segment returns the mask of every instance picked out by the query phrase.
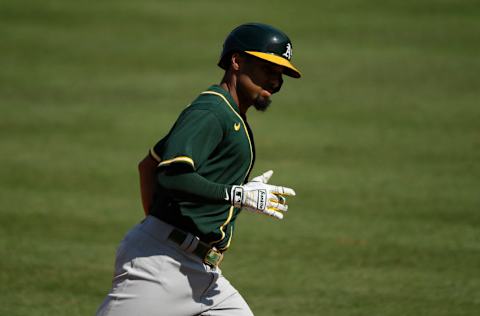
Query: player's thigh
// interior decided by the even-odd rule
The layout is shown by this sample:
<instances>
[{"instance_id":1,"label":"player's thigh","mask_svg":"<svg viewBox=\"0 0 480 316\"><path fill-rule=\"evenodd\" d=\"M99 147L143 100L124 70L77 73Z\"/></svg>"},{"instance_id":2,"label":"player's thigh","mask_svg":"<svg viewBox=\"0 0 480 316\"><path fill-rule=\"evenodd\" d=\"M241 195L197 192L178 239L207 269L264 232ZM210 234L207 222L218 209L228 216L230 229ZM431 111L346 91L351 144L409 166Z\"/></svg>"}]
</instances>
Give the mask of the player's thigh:
<instances>
[{"instance_id":1,"label":"player's thigh","mask_svg":"<svg viewBox=\"0 0 480 316\"><path fill-rule=\"evenodd\" d=\"M205 295L203 303L204 309L200 315L205 316L252 316L253 314L247 303L241 295L225 277L224 277L220 271L218 278L215 283Z\"/></svg>"},{"instance_id":2,"label":"player's thigh","mask_svg":"<svg viewBox=\"0 0 480 316\"><path fill-rule=\"evenodd\" d=\"M155 284L149 281L139 280L132 282L128 281L126 286L121 291L107 297L102 305L97 312L97 316L177 316L194 315L196 307L189 299L182 300L177 296L169 296L164 292Z\"/></svg>"},{"instance_id":3,"label":"player's thigh","mask_svg":"<svg viewBox=\"0 0 480 316\"><path fill-rule=\"evenodd\" d=\"M126 272L117 276L113 283L112 289L97 313L97 316L133 316L137 315L142 316L182 316L195 314L198 309L199 304L192 299L192 290L188 281L183 274L179 272L178 263L168 256L156 256L152 257L137 258L130 262L125 263L123 270Z\"/></svg>"},{"instance_id":4,"label":"player's thigh","mask_svg":"<svg viewBox=\"0 0 480 316\"><path fill-rule=\"evenodd\" d=\"M216 305L210 309L199 315L201 316L254 316L250 308L239 292L235 292L235 293L228 297L219 304Z\"/></svg>"},{"instance_id":5,"label":"player's thigh","mask_svg":"<svg viewBox=\"0 0 480 316\"><path fill-rule=\"evenodd\" d=\"M157 312L164 310L162 309L165 305L165 302L151 295L152 291L157 293L158 289L155 285L143 280L134 280L136 281L125 280L117 285L115 290L108 295L98 310L96 316L127 316L143 315L147 316L160 315L169 315L169 311L163 314Z\"/></svg>"}]
</instances>

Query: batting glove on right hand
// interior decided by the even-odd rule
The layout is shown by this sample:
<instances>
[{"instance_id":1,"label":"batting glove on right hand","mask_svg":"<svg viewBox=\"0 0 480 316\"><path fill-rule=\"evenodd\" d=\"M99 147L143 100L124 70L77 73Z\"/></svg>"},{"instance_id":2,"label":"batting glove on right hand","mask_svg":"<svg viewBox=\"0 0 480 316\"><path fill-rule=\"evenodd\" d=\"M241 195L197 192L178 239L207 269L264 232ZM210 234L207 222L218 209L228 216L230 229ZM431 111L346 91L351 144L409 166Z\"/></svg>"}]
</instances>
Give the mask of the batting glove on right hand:
<instances>
[{"instance_id":1,"label":"batting glove on right hand","mask_svg":"<svg viewBox=\"0 0 480 316\"><path fill-rule=\"evenodd\" d=\"M268 215L278 219L283 219L284 214L282 213L288 211L288 206L286 203L286 196L295 196L295 192L293 189L285 187L271 185L267 184L274 171L270 170L259 176L254 178L249 182L241 186L233 186L231 192L231 204L236 207L245 209L251 211Z\"/></svg>"}]
</instances>

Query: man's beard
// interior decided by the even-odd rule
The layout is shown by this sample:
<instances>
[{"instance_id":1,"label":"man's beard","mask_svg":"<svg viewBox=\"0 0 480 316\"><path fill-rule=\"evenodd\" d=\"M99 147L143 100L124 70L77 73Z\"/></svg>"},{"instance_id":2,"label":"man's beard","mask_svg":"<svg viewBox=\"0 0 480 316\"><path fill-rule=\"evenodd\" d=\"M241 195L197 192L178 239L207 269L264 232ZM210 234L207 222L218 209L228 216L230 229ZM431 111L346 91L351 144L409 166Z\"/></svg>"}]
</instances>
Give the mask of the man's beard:
<instances>
[{"instance_id":1,"label":"man's beard","mask_svg":"<svg viewBox=\"0 0 480 316\"><path fill-rule=\"evenodd\" d=\"M256 110L260 111L265 112L271 103L271 99L268 97L257 96L257 97L254 101L253 105Z\"/></svg>"}]
</instances>

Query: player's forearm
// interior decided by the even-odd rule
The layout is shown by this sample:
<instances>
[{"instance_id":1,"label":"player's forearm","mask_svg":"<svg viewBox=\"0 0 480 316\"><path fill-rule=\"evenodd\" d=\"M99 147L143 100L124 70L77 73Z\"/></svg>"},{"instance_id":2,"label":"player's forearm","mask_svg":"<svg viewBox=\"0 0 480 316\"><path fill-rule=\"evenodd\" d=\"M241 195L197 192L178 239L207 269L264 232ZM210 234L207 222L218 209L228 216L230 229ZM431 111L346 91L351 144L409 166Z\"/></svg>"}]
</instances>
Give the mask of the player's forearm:
<instances>
[{"instance_id":1,"label":"player's forearm","mask_svg":"<svg viewBox=\"0 0 480 316\"><path fill-rule=\"evenodd\" d=\"M148 213L153 201L154 190L156 185L155 174L156 168L158 163L154 159L147 155L139 164L138 166L140 178L140 183L141 199L143 208L146 216Z\"/></svg>"},{"instance_id":2,"label":"player's forearm","mask_svg":"<svg viewBox=\"0 0 480 316\"><path fill-rule=\"evenodd\" d=\"M157 179L160 186L168 190L173 196L178 198L196 202L210 202L230 204L227 192L229 193L231 189L231 185L221 184L210 181L202 176L195 172L174 173L174 174L163 171L159 173Z\"/></svg>"}]
</instances>

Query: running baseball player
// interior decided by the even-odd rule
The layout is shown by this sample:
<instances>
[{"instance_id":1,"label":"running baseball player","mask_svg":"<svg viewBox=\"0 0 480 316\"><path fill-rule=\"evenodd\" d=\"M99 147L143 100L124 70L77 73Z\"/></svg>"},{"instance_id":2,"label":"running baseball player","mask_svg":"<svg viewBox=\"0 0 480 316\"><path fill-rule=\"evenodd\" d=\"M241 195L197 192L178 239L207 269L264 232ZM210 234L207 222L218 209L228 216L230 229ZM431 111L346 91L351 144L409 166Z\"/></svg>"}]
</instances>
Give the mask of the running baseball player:
<instances>
[{"instance_id":1,"label":"running baseball player","mask_svg":"<svg viewBox=\"0 0 480 316\"><path fill-rule=\"evenodd\" d=\"M295 195L294 189L268 184L273 172L269 171L248 181L255 159L255 151L253 135L246 118L247 111L252 104L257 110L265 111L271 102L270 96L280 90L283 82L282 74L299 79L300 73L291 63L292 43L283 32L269 25L258 23L249 23L238 26L226 38L218 65L226 71L220 85L213 85L199 95L180 115L168 134L156 144L139 164L141 195L146 218L127 233L117 250L112 288L97 312L97 316L202 315L244 316L253 314L244 299L222 274L219 265L232 240L236 219L243 209L281 220L288 208L287 197Z\"/></svg>"}]
</instances>

